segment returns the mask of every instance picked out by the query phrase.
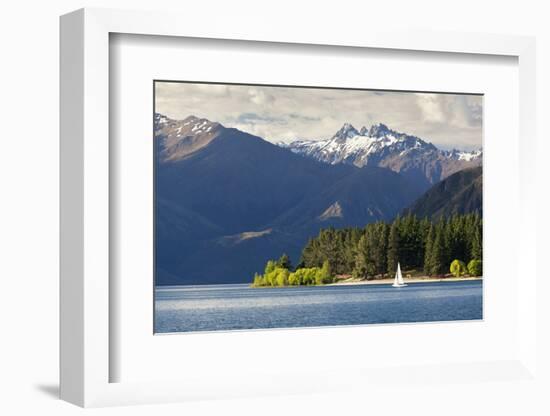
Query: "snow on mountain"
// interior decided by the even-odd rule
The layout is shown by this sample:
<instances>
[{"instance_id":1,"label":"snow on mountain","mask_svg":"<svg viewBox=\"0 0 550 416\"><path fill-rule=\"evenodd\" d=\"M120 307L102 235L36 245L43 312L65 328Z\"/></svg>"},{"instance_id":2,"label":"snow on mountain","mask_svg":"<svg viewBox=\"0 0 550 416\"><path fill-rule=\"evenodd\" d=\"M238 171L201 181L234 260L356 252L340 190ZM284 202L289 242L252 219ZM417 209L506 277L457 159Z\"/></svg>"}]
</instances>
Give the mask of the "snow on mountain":
<instances>
[{"instance_id":1,"label":"snow on mountain","mask_svg":"<svg viewBox=\"0 0 550 416\"><path fill-rule=\"evenodd\" d=\"M315 141L307 140L295 141L289 144L280 144L288 148L295 153L302 154L330 164L345 162L361 167L373 162L373 158L378 160L383 154L392 153L398 153L403 154L414 149L421 149L427 151L436 150L435 146L416 137L393 131L383 124L374 125L369 129L363 126L359 132L350 124L346 123L331 139Z\"/></svg>"},{"instance_id":2,"label":"snow on mountain","mask_svg":"<svg viewBox=\"0 0 550 416\"><path fill-rule=\"evenodd\" d=\"M467 152L458 150L448 151L439 150L436 146L417 137L396 131L381 123L373 125L369 128L363 127L358 131L351 124L347 123L329 139L316 141L310 140L297 140L289 144L279 143L280 146L287 148L293 152L330 164L345 163L361 167L369 165L374 166L387 167L397 172L408 171L422 171L429 183L434 183L455 172L466 167L477 165L481 164L482 150Z\"/></svg>"},{"instance_id":3,"label":"snow on mountain","mask_svg":"<svg viewBox=\"0 0 550 416\"><path fill-rule=\"evenodd\" d=\"M482 157L482 151L481 149L470 151L470 152L453 149L452 151L446 152L447 155L450 159L468 161L473 161Z\"/></svg>"},{"instance_id":4,"label":"snow on mountain","mask_svg":"<svg viewBox=\"0 0 550 416\"><path fill-rule=\"evenodd\" d=\"M154 119L154 124L155 136L163 141L162 161L174 161L179 160L209 144L218 134L224 128L221 124L197 117L192 115L182 120L175 120L158 113L156 113Z\"/></svg>"},{"instance_id":5,"label":"snow on mountain","mask_svg":"<svg viewBox=\"0 0 550 416\"><path fill-rule=\"evenodd\" d=\"M345 123L341 129L335 133L335 135L331 139L339 142L342 142L348 139L356 136L360 134L359 133L350 123Z\"/></svg>"}]
</instances>

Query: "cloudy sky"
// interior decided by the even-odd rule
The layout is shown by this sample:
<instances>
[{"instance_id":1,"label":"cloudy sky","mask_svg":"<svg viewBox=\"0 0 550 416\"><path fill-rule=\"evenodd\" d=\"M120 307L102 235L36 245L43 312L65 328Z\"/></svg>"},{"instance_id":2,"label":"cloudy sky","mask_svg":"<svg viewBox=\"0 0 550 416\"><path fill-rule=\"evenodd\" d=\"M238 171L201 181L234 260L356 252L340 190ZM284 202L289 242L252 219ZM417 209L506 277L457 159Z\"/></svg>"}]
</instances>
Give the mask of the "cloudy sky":
<instances>
[{"instance_id":1,"label":"cloudy sky","mask_svg":"<svg viewBox=\"0 0 550 416\"><path fill-rule=\"evenodd\" d=\"M168 82L156 82L156 111L174 119L182 119L192 115L219 122L228 127L234 127L259 136L273 142L301 139L322 139L331 137L346 121L358 128L381 122L398 131L418 136L443 149L454 148L468 150L480 148L482 144L482 97L472 95L412 93L354 90L274 87L260 86L199 84Z\"/></svg>"}]
</instances>

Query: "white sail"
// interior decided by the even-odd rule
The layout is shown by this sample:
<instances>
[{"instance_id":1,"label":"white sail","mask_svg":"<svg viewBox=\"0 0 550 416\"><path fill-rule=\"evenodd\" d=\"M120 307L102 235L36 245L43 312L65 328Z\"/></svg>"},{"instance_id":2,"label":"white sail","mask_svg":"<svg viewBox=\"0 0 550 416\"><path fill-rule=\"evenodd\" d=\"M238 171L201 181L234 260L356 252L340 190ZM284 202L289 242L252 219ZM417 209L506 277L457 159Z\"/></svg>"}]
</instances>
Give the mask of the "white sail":
<instances>
[{"instance_id":1,"label":"white sail","mask_svg":"<svg viewBox=\"0 0 550 416\"><path fill-rule=\"evenodd\" d=\"M404 282L401 271L399 262L398 261L397 269L393 285L391 286L396 287L402 287L407 286Z\"/></svg>"},{"instance_id":2,"label":"white sail","mask_svg":"<svg viewBox=\"0 0 550 416\"><path fill-rule=\"evenodd\" d=\"M404 283L400 267L400 265L398 262L397 271L397 281L400 285L404 284Z\"/></svg>"}]
</instances>

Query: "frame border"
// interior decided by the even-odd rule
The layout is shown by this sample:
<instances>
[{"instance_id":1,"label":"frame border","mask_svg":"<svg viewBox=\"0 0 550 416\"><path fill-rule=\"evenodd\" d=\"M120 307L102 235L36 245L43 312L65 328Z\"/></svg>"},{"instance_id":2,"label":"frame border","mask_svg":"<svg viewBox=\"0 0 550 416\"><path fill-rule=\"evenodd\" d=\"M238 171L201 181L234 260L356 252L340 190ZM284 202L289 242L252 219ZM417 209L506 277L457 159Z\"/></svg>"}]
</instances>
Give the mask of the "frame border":
<instances>
[{"instance_id":1,"label":"frame border","mask_svg":"<svg viewBox=\"0 0 550 416\"><path fill-rule=\"evenodd\" d=\"M60 18L60 395L62 399L82 407L180 401L215 397L198 381L150 383L109 383L109 308L109 34L113 33L268 42L434 52L516 56L519 63L519 162L521 166L520 185L520 241L536 241L536 190L534 180L536 169L536 45L534 37L504 35L403 30L389 26L381 30L375 29L337 32L325 27L308 27L308 31L287 27L284 31L269 21L251 21L249 26L233 25L221 16L213 16L213 23L207 29L197 21L187 19L185 26L181 24L183 16L174 13L96 9L79 9ZM532 378L536 376L537 323L536 319L537 281L536 253L518 244L518 262L523 265L524 282L518 288L518 312L522 323L519 327L520 342L518 360L500 364ZM495 363L481 363L482 368L493 368Z\"/></svg>"}]
</instances>

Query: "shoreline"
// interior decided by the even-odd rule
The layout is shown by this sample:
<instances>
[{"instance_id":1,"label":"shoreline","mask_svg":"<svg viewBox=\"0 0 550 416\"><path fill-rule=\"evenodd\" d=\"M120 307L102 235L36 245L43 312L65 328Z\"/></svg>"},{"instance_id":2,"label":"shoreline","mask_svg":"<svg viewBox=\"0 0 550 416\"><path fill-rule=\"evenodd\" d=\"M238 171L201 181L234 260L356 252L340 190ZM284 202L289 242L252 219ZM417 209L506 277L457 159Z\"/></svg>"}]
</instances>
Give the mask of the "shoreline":
<instances>
[{"instance_id":1,"label":"shoreline","mask_svg":"<svg viewBox=\"0 0 550 416\"><path fill-rule=\"evenodd\" d=\"M457 278L453 277L445 278L436 278L421 277L417 278L403 278L405 284L412 283L420 283L443 282L451 282L468 281L472 281L483 280L483 277L463 277ZM335 286L358 285L378 285L393 284L395 278L383 278L385 279L366 280L346 281L331 283L322 286Z\"/></svg>"},{"instance_id":2,"label":"shoreline","mask_svg":"<svg viewBox=\"0 0 550 416\"><path fill-rule=\"evenodd\" d=\"M274 286L257 286L249 285L250 288L259 289L273 288L306 287L316 287L339 286L371 285L393 285L395 278L383 278L385 279L363 280L350 280L325 284L305 285L296 285ZM483 280L483 277L462 277L458 278L454 277L440 278L419 277L415 278L403 278L405 284L424 283L452 282L471 281L479 281Z\"/></svg>"}]
</instances>

